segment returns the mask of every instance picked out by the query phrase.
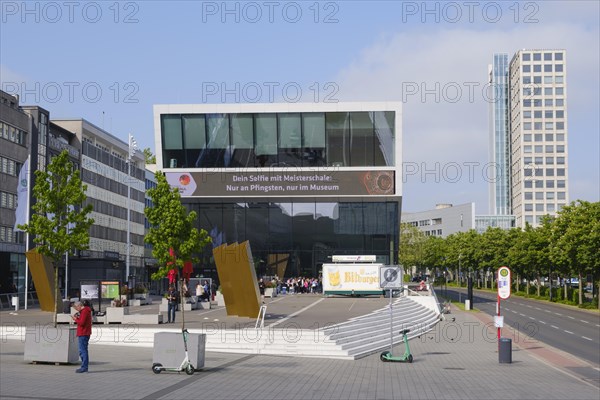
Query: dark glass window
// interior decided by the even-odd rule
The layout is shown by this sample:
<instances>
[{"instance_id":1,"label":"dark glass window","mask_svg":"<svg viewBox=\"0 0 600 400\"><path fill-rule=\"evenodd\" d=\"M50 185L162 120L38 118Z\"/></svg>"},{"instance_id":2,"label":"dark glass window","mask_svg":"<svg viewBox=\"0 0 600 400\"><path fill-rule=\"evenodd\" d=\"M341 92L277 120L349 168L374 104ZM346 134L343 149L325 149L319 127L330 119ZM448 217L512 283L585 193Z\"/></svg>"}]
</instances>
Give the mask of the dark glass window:
<instances>
[{"instance_id":1,"label":"dark glass window","mask_svg":"<svg viewBox=\"0 0 600 400\"><path fill-rule=\"evenodd\" d=\"M287 113L285 114L278 114L278 128L279 132L278 151L278 166L285 167L302 167L302 148L301 125L301 117L299 113Z\"/></svg>"},{"instance_id":2,"label":"dark glass window","mask_svg":"<svg viewBox=\"0 0 600 400\"><path fill-rule=\"evenodd\" d=\"M254 120L252 114L231 114L231 124L232 156L230 166L233 167L251 167L255 166L254 137Z\"/></svg>"},{"instance_id":3,"label":"dark glass window","mask_svg":"<svg viewBox=\"0 0 600 400\"><path fill-rule=\"evenodd\" d=\"M177 114L178 115L162 115L163 149L163 167L168 167L173 168L182 167L184 162L181 116Z\"/></svg>"},{"instance_id":4,"label":"dark glass window","mask_svg":"<svg viewBox=\"0 0 600 400\"><path fill-rule=\"evenodd\" d=\"M325 165L325 146L326 142L325 127L325 113L302 113L303 141L302 145L303 149L303 166L321 166Z\"/></svg>"},{"instance_id":5,"label":"dark glass window","mask_svg":"<svg viewBox=\"0 0 600 400\"><path fill-rule=\"evenodd\" d=\"M340 113L326 113L327 154L327 165L332 166L350 166L350 156L349 151L350 145L350 113L338 112Z\"/></svg>"},{"instance_id":6,"label":"dark glass window","mask_svg":"<svg viewBox=\"0 0 600 400\"><path fill-rule=\"evenodd\" d=\"M268 167L277 164L277 120L275 114L255 114L255 121L256 139L255 144L256 166L261 167Z\"/></svg>"}]
</instances>

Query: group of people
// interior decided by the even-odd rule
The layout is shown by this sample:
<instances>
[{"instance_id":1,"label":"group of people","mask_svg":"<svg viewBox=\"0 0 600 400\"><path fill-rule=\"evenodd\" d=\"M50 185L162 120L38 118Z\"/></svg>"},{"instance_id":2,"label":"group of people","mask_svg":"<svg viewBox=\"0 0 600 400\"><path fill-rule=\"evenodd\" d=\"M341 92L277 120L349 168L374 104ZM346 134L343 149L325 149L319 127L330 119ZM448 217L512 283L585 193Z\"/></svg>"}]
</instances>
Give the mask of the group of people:
<instances>
[{"instance_id":1,"label":"group of people","mask_svg":"<svg viewBox=\"0 0 600 400\"><path fill-rule=\"evenodd\" d=\"M175 321L176 312L177 308L180 303L180 296L179 292L174 285L170 285L166 296L168 301L168 319L166 323L174 323ZM202 282L197 284L194 292L196 297L196 301L203 301L210 302L212 297L214 297L214 291L209 284L208 279ZM189 294L189 290L186 284L183 289L185 293Z\"/></svg>"},{"instance_id":2,"label":"group of people","mask_svg":"<svg viewBox=\"0 0 600 400\"><path fill-rule=\"evenodd\" d=\"M271 285L276 289L277 293L283 292L284 287L286 292L291 294L298 293L302 294L307 293L320 293L322 290L322 282L320 278L294 277L288 279L282 282L278 277L273 277L270 281ZM264 297L264 291L266 287L266 279L260 278L258 285L260 294Z\"/></svg>"}]
</instances>

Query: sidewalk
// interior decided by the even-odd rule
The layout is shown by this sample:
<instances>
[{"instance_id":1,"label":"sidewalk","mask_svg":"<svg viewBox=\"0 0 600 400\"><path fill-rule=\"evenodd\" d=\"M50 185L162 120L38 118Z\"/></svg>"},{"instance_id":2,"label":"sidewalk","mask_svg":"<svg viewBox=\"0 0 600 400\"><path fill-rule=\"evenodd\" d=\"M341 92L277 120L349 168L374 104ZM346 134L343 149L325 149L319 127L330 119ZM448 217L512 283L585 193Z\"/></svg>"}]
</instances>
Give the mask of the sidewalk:
<instances>
[{"instance_id":1,"label":"sidewalk","mask_svg":"<svg viewBox=\"0 0 600 400\"><path fill-rule=\"evenodd\" d=\"M523 336L513 338L512 364L499 364L495 331L481 313L463 312L454 308L448 319L439 324L435 330L409 342L415 361L411 364L380 362L378 353L355 361L232 354L207 352L204 370L191 376L166 372L156 375L151 372L152 348L90 345L90 373L83 376L74 375L75 366L33 365L23 362L23 343L19 340L5 340L0 345L0 399L179 399L183 398L222 399L492 399L567 399L571 398L596 400L600 397L597 369L591 379L580 379L572 368L585 368L585 364L579 363L538 343L525 343ZM544 358L534 352L542 349L556 358ZM302 309L301 304L309 299L300 297L296 310ZM394 347L394 354L403 352L403 347ZM512 337L507 329L503 337ZM1 321L5 325L4 312Z\"/></svg>"}]
</instances>

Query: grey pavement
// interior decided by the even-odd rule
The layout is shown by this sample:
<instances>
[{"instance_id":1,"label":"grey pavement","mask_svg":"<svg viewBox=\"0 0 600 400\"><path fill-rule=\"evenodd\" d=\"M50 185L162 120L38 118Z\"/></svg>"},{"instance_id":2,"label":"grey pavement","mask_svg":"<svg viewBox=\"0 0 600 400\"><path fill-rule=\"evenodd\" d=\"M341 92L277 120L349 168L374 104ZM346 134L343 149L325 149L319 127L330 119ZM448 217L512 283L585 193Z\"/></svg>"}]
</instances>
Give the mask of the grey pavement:
<instances>
[{"instance_id":1,"label":"grey pavement","mask_svg":"<svg viewBox=\"0 0 600 400\"><path fill-rule=\"evenodd\" d=\"M482 313L454 310L430 333L409 341L414 358L413 364L381 362L378 353L355 361L207 352L204 369L191 376L166 372L156 375L151 371L152 348L97 345L90 344L90 373L75 375L75 365L33 365L23 361L24 344L19 340L5 340L0 343L0 399L177 399L181 398L220 399L508 399L599 399L599 371L586 363L505 328L502 335L513 340L512 364L499 364L494 328L490 318ZM301 315L309 311L317 315L324 304L322 321L327 321L335 311L335 302L323 302L306 309L318 300L316 296L296 296L280 301L289 310L285 317L302 321ZM384 299L374 299L371 303L357 299L340 299L346 302L337 302L343 315L366 312ZM47 314L33 309L14 317L1 312L2 325L19 317L28 324ZM191 311L190 324L201 324L205 317ZM401 345L394 347L394 354L404 351ZM282 316L278 312L274 321ZM275 309L275 301L269 308ZM212 310L214 315L222 311Z\"/></svg>"}]
</instances>

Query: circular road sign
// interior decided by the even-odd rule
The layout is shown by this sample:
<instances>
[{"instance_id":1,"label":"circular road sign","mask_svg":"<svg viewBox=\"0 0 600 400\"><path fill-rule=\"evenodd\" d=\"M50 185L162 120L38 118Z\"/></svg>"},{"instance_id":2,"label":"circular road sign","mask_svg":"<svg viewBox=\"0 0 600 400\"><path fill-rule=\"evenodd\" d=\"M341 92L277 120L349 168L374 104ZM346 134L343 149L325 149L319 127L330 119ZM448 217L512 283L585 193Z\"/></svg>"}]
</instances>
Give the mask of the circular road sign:
<instances>
[{"instance_id":1,"label":"circular road sign","mask_svg":"<svg viewBox=\"0 0 600 400\"><path fill-rule=\"evenodd\" d=\"M403 287L403 272L402 267L398 266L380 266L380 287L384 289L399 289Z\"/></svg>"}]
</instances>

